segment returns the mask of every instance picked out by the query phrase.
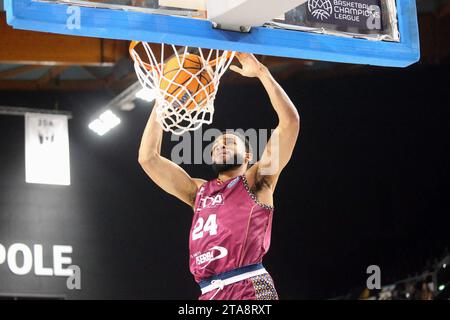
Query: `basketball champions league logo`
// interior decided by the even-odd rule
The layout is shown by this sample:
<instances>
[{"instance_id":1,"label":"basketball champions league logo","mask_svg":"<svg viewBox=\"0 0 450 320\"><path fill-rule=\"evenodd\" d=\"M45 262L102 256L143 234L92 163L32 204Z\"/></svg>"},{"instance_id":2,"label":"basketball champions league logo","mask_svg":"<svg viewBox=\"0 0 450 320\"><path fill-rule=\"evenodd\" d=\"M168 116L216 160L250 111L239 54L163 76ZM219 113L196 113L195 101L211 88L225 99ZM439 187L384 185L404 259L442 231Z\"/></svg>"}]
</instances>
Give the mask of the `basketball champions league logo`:
<instances>
[{"instance_id":1,"label":"basketball champions league logo","mask_svg":"<svg viewBox=\"0 0 450 320\"><path fill-rule=\"evenodd\" d=\"M382 15L381 6L381 0L308 0L307 5L307 21L320 24L330 24L339 27L347 28L348 27L355 27L365 31L372 30L382 30L381 15Z\"/></svg>"},{"instance_id":2,"label":"basketball champions league logo","mask_svg":"<svg viewBox=\"0 0 450 320\"><path fill-rule=\"evenodd\" d=\"M326 20L329 19L333 12L333 9L332 4L330 0L308 0L308 9L311 14L314 18L322 20Z\"/></svg>"}]
</instances>

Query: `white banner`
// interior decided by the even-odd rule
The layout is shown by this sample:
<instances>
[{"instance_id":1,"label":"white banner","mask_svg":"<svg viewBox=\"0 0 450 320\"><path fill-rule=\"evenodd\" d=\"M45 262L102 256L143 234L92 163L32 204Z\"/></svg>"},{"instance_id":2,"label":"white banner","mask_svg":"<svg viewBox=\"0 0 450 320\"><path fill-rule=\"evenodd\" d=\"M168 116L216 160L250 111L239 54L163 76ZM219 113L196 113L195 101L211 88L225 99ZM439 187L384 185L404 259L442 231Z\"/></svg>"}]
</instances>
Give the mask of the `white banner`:
<instances>
[{"instance_id":1,"label":"white banner","mask_svg":"<svg viewBox=\"0 0 450 320\"><path fill-rule=\"evenodd\" d=\"M27 113L25 116L25 143L26 183L32 183L62 185L70 185L70 167L69 148L68 125L68 118L64 115L43 114L35 113Z\"/></svg>"}]
</instances>

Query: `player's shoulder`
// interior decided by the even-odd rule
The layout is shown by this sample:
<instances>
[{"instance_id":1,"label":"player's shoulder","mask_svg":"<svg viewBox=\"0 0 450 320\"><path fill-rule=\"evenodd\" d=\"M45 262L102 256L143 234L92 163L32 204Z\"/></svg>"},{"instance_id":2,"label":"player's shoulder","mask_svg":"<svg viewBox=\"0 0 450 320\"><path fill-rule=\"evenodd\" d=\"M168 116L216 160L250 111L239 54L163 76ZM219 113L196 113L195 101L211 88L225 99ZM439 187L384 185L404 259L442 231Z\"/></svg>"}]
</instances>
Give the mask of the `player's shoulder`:
<instances>
[{"instance_id":1,"label":"player's shoulder","mask_svg":"<svg viewBox=\"0 0 450 320\"><path fill-rule=\"evenodd\" d=\"M207 180L198 178L194 178L191 180L193 180L197 188L197 190L203 185L208 182Z\"/></svg>"},{"instance_id":2,"label":"player's shoulder","mask_svg":"<svg viewBox=\"0 0 450 320\"><path fill-rule=\"evenodd\" d=\"M199 188L206 182L208 182L208 180L197 178L192 178L192 179L197 187L198 188Z\"/></svg>"},{"instance_id":3,"label":"player's shoulder","mask_svg":"<svg viewBox=\"0 0 450 320\"><path fill-rule=\"evenodd\" d=\"M195 210L196 200L199 190L208 182L207 180L198 178L192 178L192 180L194 183L196 187L194 192L192 193L191 198L191 206L193 210Z\"/></svg>"}]
</instances>

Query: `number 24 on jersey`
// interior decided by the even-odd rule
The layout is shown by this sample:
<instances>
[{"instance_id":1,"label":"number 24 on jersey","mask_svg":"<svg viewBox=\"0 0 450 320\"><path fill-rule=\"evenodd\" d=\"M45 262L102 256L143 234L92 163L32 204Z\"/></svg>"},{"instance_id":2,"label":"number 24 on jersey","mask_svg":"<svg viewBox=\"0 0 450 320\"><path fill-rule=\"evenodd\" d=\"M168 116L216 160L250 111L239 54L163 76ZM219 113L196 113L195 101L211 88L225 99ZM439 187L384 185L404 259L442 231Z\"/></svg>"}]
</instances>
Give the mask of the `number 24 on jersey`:
<instances>
[{"instance_id":1,"label":"number 24 on jersey","mask_svg":"<svg viewBox=\"0 0 450 320\"><path fill-rule=\"evenodd\" d=\"M217 228L218 228L216 220L216 214L210 214L207 219L205 223L202 217L198 219L194 227L194 229L192 233L192 240L197 240L203 237L205 233L209 233L209 235L216 235L217 233Z\"/></svg>"}]
</instances>

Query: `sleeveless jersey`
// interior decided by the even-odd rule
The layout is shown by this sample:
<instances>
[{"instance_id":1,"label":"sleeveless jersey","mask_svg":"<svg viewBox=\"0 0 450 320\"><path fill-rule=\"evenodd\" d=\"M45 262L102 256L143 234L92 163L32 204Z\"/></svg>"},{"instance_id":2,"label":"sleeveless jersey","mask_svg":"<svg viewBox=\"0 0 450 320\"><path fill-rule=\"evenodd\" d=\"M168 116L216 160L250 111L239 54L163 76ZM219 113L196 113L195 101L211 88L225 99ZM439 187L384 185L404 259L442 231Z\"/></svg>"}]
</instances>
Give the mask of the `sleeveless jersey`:
<instances>
[{"instance_id":1,"label":"sleeveless jersey","mask_svg":"<svg viewBox=\"0 0 450 320\"><path fill-rule=\"evenodd\" d=\"M267 252L270 245L273 211L272 207L259 203L249 187L245 176L240 176L221 183L217 179L204 183L199 189L196 196L193 219L191 228L189 245L190 253L190 270L197 282L215 275L244 266L263 262L262 258Z\"/></svg>"}]
</instances>

